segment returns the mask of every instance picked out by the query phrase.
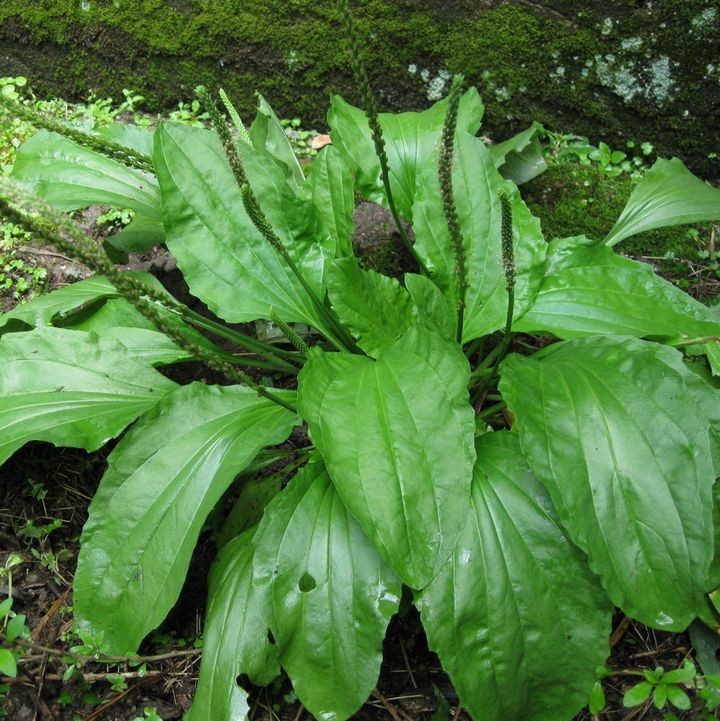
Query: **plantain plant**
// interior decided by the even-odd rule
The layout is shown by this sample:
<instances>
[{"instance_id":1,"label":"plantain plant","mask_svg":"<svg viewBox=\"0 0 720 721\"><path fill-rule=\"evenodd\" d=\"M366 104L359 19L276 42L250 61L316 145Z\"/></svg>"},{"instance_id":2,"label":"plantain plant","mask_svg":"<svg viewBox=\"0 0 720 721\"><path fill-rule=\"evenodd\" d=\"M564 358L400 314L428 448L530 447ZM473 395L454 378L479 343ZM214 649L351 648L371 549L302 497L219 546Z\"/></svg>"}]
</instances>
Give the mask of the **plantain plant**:
<instances>
[{"instance_id":1,"label":"plantain plant","mask_svg":"<svg viewBox=\"0 0 720 721\"><path fill-rule=\"evenodd\" d=\"M478 93L455 78L448 98L422 112L386 114L359 109L334 96L329 115L333 144L319 152L306 178L271 107L261 98L254 123L233 133L207 91L199 91L214 130L164 122L155 130L117 126L89 135L57 125L34 136L19 151L12 179L0 179L2 214L91 266L97 274L0 315L0 463L31 439L94 450L118 436L83 532L74 590L75 624L84 641L108 655L132 655L175 605L195 546L213 508L227 511L210 577L201 675L188 721L237 721L249 710L238 676L266 685L284 668L304 706L320 721L346 720L364 703L378 680L383 636L406 588L464 707L478 720L560 721L585 706L607 652L613 607L651 627L680 632L696 617L715 623L706 594L720 584L713 489L720 462L720 401L716 380L720 321L715 313L613 247L625 238L647 229L720 218L720 192L692 176L678 160L661 160L642 178L608 237L546 239L509 176L526 175L537 128L493 149L476 137L484 110ZM98 203L134 210L134 219L114 248L129 251L164 242L207 315L191 311L149 275L123 271L63 212ZM352 252L355 195L389 206L414 264L400 279L363 269ZM221 381L179 384L157 369L190 360L203 361ZM260 319L274 323L283 334L265 341L237 327Z\"/></svg>"}]
</instances>

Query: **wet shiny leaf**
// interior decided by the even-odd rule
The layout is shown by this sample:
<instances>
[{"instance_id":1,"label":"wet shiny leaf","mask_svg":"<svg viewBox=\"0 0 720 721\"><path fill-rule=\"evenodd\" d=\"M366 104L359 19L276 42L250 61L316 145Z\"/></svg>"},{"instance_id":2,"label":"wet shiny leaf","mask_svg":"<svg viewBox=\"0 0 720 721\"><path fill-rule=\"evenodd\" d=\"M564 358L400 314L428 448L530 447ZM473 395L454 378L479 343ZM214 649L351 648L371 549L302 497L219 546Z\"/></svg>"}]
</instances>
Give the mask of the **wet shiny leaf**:
<instances>
[{"instance_id":1,"label":"wet shiny leaf","mask_svg":"<svg viewBox=\"0 0 720 721\"><path fill-rule=\"evenodd\" d=\"M587 565L584 555L567 540L545 490L533 476L522 455L516 433L495 432L479 437L469 516L450 561L416 600L431 648L437 652L464 705L476 719L487 721L555 721L572 718L586 703L596 677L595 670L607 657L612 606Z\"/></svg>"},{"instance_id":2,"label":"wet shiny leaf","mask_svg":"<svg viewBox=\"0 0 720 721\"><path fill-rule=\"evenodd\" d=\"M514 416L524 455L537 477L545 484L572 540L588 555L591 568L599 575L609 596L625 613L647 625L669 630L684 630L703 606L714 545L712 488L715 478L709 439L709 421L694 394L702 392L693 373L683 366L681 355L673 349L630 338L608 336L580 339L553 345L532 357L510 356L502 366L500 389Z\"/></svg>"},{"instance_id":3,"label":"wet shiny leaf","mask_svg":"<svg viewBox=\"0 0 720 721\"><path fill-rule=\"evenodd\" d=\"M134 653L145 635L162 621L180 593L192 552L206 518L234 478L250 463L261 448L284 441L298 420L293 414L245 387L219 387L195 383L178 389L130 430L110 455L107 470L90 507L90 515L82 534L74 597L77 625L98 640L103 651L117 655Z\"/></svg>"},{"instance_id":4,"label":"wet shiny leaf","mask_svg":"<svg viewBox=\"0 0 720 721\"><path fill-rule=\"evenodd\" d=\"M256 585L266 593L267 602L265 608L268 623L279 649L281 663L290 677L298 697L315 718L331 721L345 721L364 703L377 683L382 657L382 642L388 622L398 608L402 585L390 567L379 556L356 521L344 506L321 461L317 460L306 466L268 506L253 542L256 548L253 570Z\"/></svg>"},{"instance_id":5,"label":"wet shiny leaf","mask_svg":"<svg viewBox=\"0 0 720 721\"><path fill-rule=\"evenodd\" d=\"M466 514L474 457L474 415L468 400L469 367L459 347L436 332L414 326L384 351L377 361L358 355L314 352L299 375L298 410L307 421L312 438L321 452L341 498L381 554L409 587L421 588L433 578L452 551Z\"/></svg>"}]
</instances>

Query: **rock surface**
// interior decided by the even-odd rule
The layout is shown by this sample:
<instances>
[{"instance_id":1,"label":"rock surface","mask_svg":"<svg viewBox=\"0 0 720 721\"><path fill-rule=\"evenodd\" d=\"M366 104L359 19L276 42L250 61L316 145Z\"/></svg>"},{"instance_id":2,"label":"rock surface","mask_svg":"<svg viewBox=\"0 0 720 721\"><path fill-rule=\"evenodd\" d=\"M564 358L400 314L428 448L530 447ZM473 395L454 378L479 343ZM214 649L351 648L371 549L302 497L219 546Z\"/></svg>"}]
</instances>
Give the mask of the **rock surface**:
<instances>
[{"instance_id":1,"label":"rock surface","mask_svg":"<svg viewBox=\"0 0 720 721\"><path fill-rule=\"evenodd\" d=\"M720 116L720 0L425 0L365 0L352 3L367 45L371 78L385 110L420 109L443 95L453 72L463 72L469 82L477 85L486 103L486 133L499 140L537 119L551 129L575 132L619 146L627 139L652 142L661 155L677 154L705 177L719 178ZM301 117L306 126L324 129L328 95L337 92L357 103L360 95L352 86L335 3L304 0L227 0L49 0L30 4L23 0L4 0L0 5L0 75L27 74L37 92L79 97L91 91L121 99L123 87L144 93L149 109L167 108L191 97L197 83L224 87L246 117L251 113L256 89L265 95L281 117Z\"/></svg>"}]
</instances>

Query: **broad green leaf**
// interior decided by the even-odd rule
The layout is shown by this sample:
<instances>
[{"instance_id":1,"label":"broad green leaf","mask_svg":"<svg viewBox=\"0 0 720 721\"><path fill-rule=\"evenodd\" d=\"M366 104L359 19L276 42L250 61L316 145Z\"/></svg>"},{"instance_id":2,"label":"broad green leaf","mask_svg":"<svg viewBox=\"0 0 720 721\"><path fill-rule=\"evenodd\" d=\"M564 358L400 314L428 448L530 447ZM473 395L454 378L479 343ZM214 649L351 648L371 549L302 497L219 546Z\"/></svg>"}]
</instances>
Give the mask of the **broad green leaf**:
<instances>
[{"instance_id":1,"label":"broad green leaf","mask_svg":"<svg viewBox=\"0 0 720 721\"><path fill-rule=\"evenodd\" d=\"M690 172L677 157L670 160L659 159L637 184L619 218L604 240L604 245L611 246L632 235L654 229L682 224L716 220L720 219L720 190L706 184Z\"/></svg>"},{"instance_id":2,"label":"broad green leaf","mask_svg":"<svg viewBox=\"0 0 720 721\"><path fill-rule=\"evenodd\" d=\"M530 309L514 325L512 329L523 332L547 332L564 339L589 335L673 336L679 334L690 336L720 335L720 324L706 307L655 273L649 265L620 256L610 249L581 236L554 241L549 244L545 277Z\"/></svg>"},{"instance_id":3,"label":"broad green leaf","mask_svg":"<svg viewBox=\"0 0 720 721\"><path fill-rule=\"evenodd\" d=\"M446 337L454 339L456 328L455 310L451 308L447 300L438 287L426 276L408 273L404 277L405 286L411 297L419 317L438 327Z\"/></svg>"},{"instance_id":4,"label":"broad green leaf","mask_svg":"<svg viewBox=\"0 0 720 721\"><path fill-rule=\"evenodd\" d=\"M54 133L42 130L21 146L18 152L14 166L12 176L60 210L69 211L97 204L105 204L121 208L128 208L148 217L160 218L160 197L156 180L151 174L130 168Z\"/></svg>"},{"instance_id":5,"label":"broad green leaf","mask_svg":"<svg viewBox=\"0 0 720 721\"><path fill-rule=\"evenodd\" d=\"M262 447L285 441L296 421L296 416L245 387L218 387L195 383L178 389L132 427L108 458L108 469L91 504L89 518L83 531L75 583L75 606L77 625L97 640L107 654L134 654L143 638L162 621L179 596L191 556L206 517L238 473L248 465Z\"/></svg>"},{"instance_id":6,"label":"broad green leaf","mask_svg":"<svg viewBox=\"0 0 720 721\"><path fill-rule=\"evenodd\" d=\"M697 398L696 376L683 366L681 354L671 348L625 337L593 337L559 343L530 358L511 355L502 366L500 390L516 420L523 452L531 468L548 489L564 525L574 542L588 554L592 570L599 575L610 598L627 614L648 625L667 630L684 630L703 605L714 548L712 489L715 477L709 440L709 422Z\"/></svg>"},{"instance_id":7,"label":"broad green leaf","mask_svg":"<svg viewBox=\"0 0 720 721\"><path fill-rule=\"evenodd\" d=\"M414 326L385 350L378 360L351 354L312 352L299 376L298 407L323 457L331 477L346 507L359 521L370 540L408 586L422 589L436 574L450 554L465 519L474 458L474 413L468 401L469 368L459 346L436 332Z\"/></svg>"},{"instance_id":8,"label":"broad green leaf","mask_svg":"<svg viewBox=\"0 0 720 721\"><path fill-rule=\"evenodd\" d=\"M0 463L30 440L46 441L55 445L95 450L117 435L137 417L155 405L162 397L176 386L117 342L100 339L93 334L50 328L39 328L30 332L6 334L0 341L0 426L3 430L0 439Z\"/></svg>"},{"instance_id":9,"label":"broad green leaf","mask_svg":"<svg viewBox=\"0 0 720 721\"><path fill-rule=\"evenodd\" d=\"M450 560L416 600L431 648L437 652L458 693L462 704L476 718L485 721L554 721L571 718L585 705L596 678L595 669L607 658L612 606L589 569L585 557L565 537L546 492L529 470L515 433L495 432L479 437L469 516Z\"/></svg>"},{"instance_id":10,"label":"broad green leaf","mask_svg":"<svg viewBox=\"0 0 720 721\"><path fill-rule=\"evenodd\" d=\"M158 331L155 325L142 314L124 298L112 298L105 301L98 309L86 316L69 317L66 327L76 330L92 331L102 338L114 338L134 353L145 358L154 366L162 365L192 358L192 354L176 345L165 333ZM163 315L165 322L183 332L191 343L207 349L217 349L206 337L192 327L185 324L178 315L160 305L156 309Z\"/></svg>"},{"instance_id":11,"label":"broad green leaf","mask_svg":"<svg viewBox=\"0 0 720 721\"><path fill-rule=\"evenodd\" d=\"M272 681L280 672L276 647L268 641L268 631L261 614L261 594L253 585L253 547L251 542L254 530L250 530L231 541L224 547L211 571L208 595L208 603L203 641L203 652L197 689L186 721L244 721L248 712L247 695L236 683L237 677L245 673L254 684L264 685Z\"/></svg>"},{"instance_id":12,"label":"broad green leaf","mask_svg":"<svg viewBox=\"0 0 720 721\"><path fill-rule=\"evenodd\" d=\"M402 584L370 543L358 523L344 506L320 460L305 467L268 506L253 541L256 548L253 569L255 585L267 594L265 608L268 623L280 651L280 661L290 677L298 697L315 718L344 721L362 706L377 683L382 659L382 642L388 622L398 608Z\"/></svg>"},{"instance_id":13,"label":"broad green leaf","mask_svg":"<svg viewBox=\"0 0 720 721\"><path fill-rule=\"evenodd\" d=\"M267 152L261 151L246 143L239 143L238 148L249 182L262 209L274 230L309 284L315 292L321 294L324 282L325 267L328 261L335 257L337 251L336 242L317 215L313 202L306 192L299 192L295 183L288 179L287 173L282 163Z\"/></svg>"},{"instance_id":14,"label":"broad green leaf","mask_svg":"<svg viewBox=\"0 0 720 721\"><path fill-rule=\"evenodd\" d=\"M268 102L258 93L258 104L256 117L250 128L249 133L253 145L257 150L266 152L274 158L284 167L286 180L296 189L300 188L305 180L304 174L290 143L285 131Z\"/></svg>"},{"instance_id":15,"label":"broad green leaf","mask_svg":"<svg viewBox=\"0 0 720 721\"><path fill-rule=\"evenodd\" d=\"M598 680L594 684L590 694L588 705L588 709L591 715L597 716L606 706L606 698L603 687L602 682Z\"/></svg>"},{"instance_id":16,"label":"broad green leaf","mask_svg":"<svg viewBox=\"0 0 720 721\"><path fill-rule=\"evenodd\" d=\"M0 673L6 676L13 677L17 676L17 659L14 653L10 649L0 648Z\"/></svg>"},{"instance_id":17,"label":"broad green leaf","mask_svg":"<svg viewBox=\"0 0 720 721\"><path fill-rule=\"evenodd\" d=\"M412 321L413 303L407 291L397 280L371 270L364 270L360 268L355 258L345 258L334 262L330 267L328 282L328 294L339 319L352 333L361 348L370 356L376 357L408 329Z\"/></svg>"},{"instance_id":18,"label":"broad green leaf","mask_svg":"<svg viewBox=\"0 0 720 721\"><path fill-rule=\"evenodd\" d=\"M134 355L141 358L154 367L159 367L195 358L192 354L179 347L164 334L158 331L147 329L115 326L106 328L96 331L97 336L102 339L117 341Z\"/></svg>"},{"instance_id":19,"label":"broad green leaf","mask_svg":"<svg viewBox=\"0 0 720 721\"><path fill-rule=\"evenodd\" d=\"M106 298L114 298L120 295L113 284L103 276L93 276L93 277L68 285L36 298L29 302L18 306L6 313L0 315L0 333L20 329L24 330L30 327L51 325L68 317L91 304ZM131 275L156 290L164 292L164 288L155 277L147 273L132 273Z\"/></svg>"},{"instance_id":20,"label":"broad green leaf","mask_svg":"<svg viewBox=\"0 0 720 721\"><path fill-rule=\"evenodd\" d=\"M240 490L232 508L228 513L221 528L215 536L215 542L218 547L222 547L236 536L257 525L261 519L265 508L268 504L281 490L287 474L281 471L267 475L254 473L251 477L243 477ZM252 466L245 472L244 476L251 476Z\"/></svg>"},{"instance_id":21,"label":"broad green leaf","mask_svg":"<svg viewBox=\"0 0 720 721\"><path fill-rule=\"evenodd\" d=\"M27 618L25 614L16 614L10 619L5 628L5 636L7 641L11 643L19 637L23 636L27 637L29 635L26 625Z\"/></svg>"},{"instance_id":22,"label":"broad green leaf","mask_svg":"<svg viewBox=\"0 0 720 721\"><path fill-rule=\"evenodd\" d=\"M411 221L417 180L425 164L436 154L447 109L448 99L443 99L425 111L395 114L379 113L379 121L382 129L388 160L391 190L399 213ZM331 99L331 107L328 117L333 144L342 154L356 175L357 189L365 198L387 205L380 175L380 164L376 155L367 118L363 111L347 103L337 95ZM457 123L458 130L475 134L480 126L484 108L476 89L471 87L462 97L460 101Z\"/></svg>"},{"instance_id":23,"label":"broad green leaf","mask_svg":"<svg viewBox=\"0 0 720 721\"><path fill-rule=\"evenodd\" d=\"M280 255L256 229L245 212L240 191L215 134L207 130L165 122L155 133L154 157L161 189L167 246L176 258L193 294L200 298L219 316L230 322L243 322L262 318L269 319L271 307L286 322L302 322L322 330L324 326L306 292ZM319 287L320 277L307 279L309 285Z\"/></svg>"},{"instance_id":24,"label":"broad green leaf","mask_svg":"<svg viewBox=\"0 0 720 721\"><path fill-rule=\"evenodd\" d=\"M716 376L720 376L720 343L717 341L714 341L703 344L703 348L706 355L713 375Z\"/></svg>"},{"instance_id":25,"label":"broad green leaf","mask_svg":"<svg viewBox=\"0 0 720 721\"><path fill-rule=\"evenodd\" d=\"M623 707L632 707L640 704L647 700L654 687L654 686L646 681L642 681L634 686L623 695Z\"/></svg>"},{"instance_id":26,"label":"broad green leaf","mask_svg":"<svg viewBox=\"0 0 720 721\"><path fill-rule=\"evenodd\" d=\"M349 167L339 152L331 146L327 146L317 155L311 167L306 186L310 194L315 211L336 244L336 257L348 257L353 255L352 246L352 237L354 229L353 213L355 206L354 189Z\"/></svg>"},{"instance_id":27,"label":"broad green leaf","mask_svg":"<svg viewBox=\"0 0 720 721\"><path fill-rule=\"evenodd\" d=\"M694 679L697 675L697 671L693 663L688 660L686 660L681 668L675 669L664 673L662 677L663 682L667 684L671 684L686 683Z\"/></svg>"},{"instance_id":28,"label":"broad green leaf","mask_svg":"<svg viewBox=\"0 0 720 721\"><path fill-rule=\"evenodd\" d=\"M457 153L453 169L454 194L465 248L468 284L462 341L466 342L504 327L506 320L508 299L501 250L501 212L499 192L507 191L512 202L514 247L516 274L514 317L519 318L530 307L542 280L546 249L538 220L533 217L521 199L515 186L502 178L495 168L489 152L482 141L459 131L456 138ZM438 176L437 159L424 166L413 212L416 250L453 309L457 307L457 281L455 255L444 215Z\"/></svg>"},{"instance_id":29,"label":"broad green leaf","mask_svg":"<svg viewBox=\"0 0 720 721\"><path fill-rule=\"evenodd\" d=\"M668 700L672 705L681 710L689 710L691 707L691 702L686 692L678 686L670 685L666 687Z\"/></svg>"},{"instance_id":30,"label":"broad green leaf","mask_svg":"<svg viewBox=\"0 0 720 721\"><path fill-rule=\"evenodd\" d=\"M118 233L109 237L106 242L115 248L124 252L143 252L152 248L156 245L163 244L165 240L165 233L161 218L136 214L128 225Z\"/></svg>"},{"instance_id":31,"label":"broad green leaf","mask_svg":"<svg viewBox=\"0 0 720 721\"><path fill-rule=\"evenodd\" d=\"M527 129L507 140L489 147L495 166L503 176L519 185L531 180L545 171L548 167L538 135L544 130L541 124L534 122Z\"/></svg>"},{"instance_id":32,"label":"broad green leaf","mask_svg":"<svg viewBox=\"0 0 720 721\"><path fill-rule=\"evenodd\" d=\"M653 699L653 703L656 708L660 709L664 706L667 699L667 685L661 684L655 687L652 695Z\"/></svg>"},{"instance_id":33,"label":"broad green leaf","mask_svg":"<svg viewBox=\"0 0 720 721\"><path fill-rule=\"evenodd\" d=\"M153 140L153 131L141 127L133 124L123 123L113 123L105 127L93 128L91 132L96 135L109 139L127 147L135 150L148 156L152 156Z\"/></svg>"}]
</instances>

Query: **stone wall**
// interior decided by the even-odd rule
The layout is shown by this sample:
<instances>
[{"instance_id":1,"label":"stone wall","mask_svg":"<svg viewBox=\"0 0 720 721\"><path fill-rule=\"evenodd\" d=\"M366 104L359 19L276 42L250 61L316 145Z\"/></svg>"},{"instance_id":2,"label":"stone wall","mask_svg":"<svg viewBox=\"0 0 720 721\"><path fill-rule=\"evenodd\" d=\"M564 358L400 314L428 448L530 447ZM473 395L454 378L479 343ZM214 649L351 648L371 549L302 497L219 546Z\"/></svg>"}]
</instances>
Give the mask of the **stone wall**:
<instances>
[{"instance_id":1,"label":"stone wall","mask_svg":"<svg viewBox=\"0 0 720 721\"><path fill-rule=\"evenodd\" d=\"M384 109L418 109L444 94L452 72L463 72L479 89L487 105L485 133L501 139L536 118L554 130L579 133L620 147L625 139L652 142L660 153L678 155L707 177L720 178L720 0L424 0L357 0L352 3L367 44L371 77ZM0 75L27 74L37 92L75 98L94 92L122 99L122 87L145 94L150 109L169 109L180 99L190 100L195 85L223 86L246 116L251 112L255 90L262 92L282 117L301 117L305 125L323 129L328 96L336 92L357 103L347 67L345 49L334 1L320 0L36 0L1 0L0 5Z\"/></svg>"}]
</instances>

